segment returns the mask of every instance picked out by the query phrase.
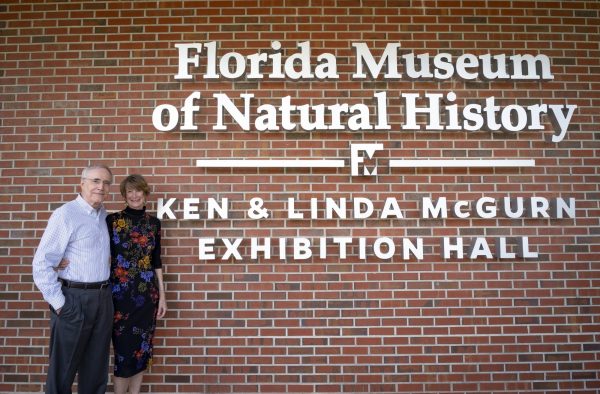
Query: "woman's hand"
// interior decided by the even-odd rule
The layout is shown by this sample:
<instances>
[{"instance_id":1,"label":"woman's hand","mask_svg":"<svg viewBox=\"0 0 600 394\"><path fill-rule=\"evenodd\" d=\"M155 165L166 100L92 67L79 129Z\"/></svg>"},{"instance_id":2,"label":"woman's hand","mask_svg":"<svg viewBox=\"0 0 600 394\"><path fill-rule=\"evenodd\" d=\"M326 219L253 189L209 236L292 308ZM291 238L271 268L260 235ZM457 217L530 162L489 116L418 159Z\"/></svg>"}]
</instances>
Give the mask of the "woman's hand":
<instances>
[{"instance_id":1,"label":"woman's hand","mask_svg":"<svg viewBox=\"0 0 600 394\"><path fill-rule=\"evenodd\" d=\"M158 319L162 319L165 315L167 311L166 301L163 295L162 297L160 297L158 305L157 317Z\"/></svg>"},{"instance_id":2,"label":"woman's hand","mask_svg":"<svg viewBox=\"0 0 600 394\"><path fill-rule=\"evenodd\" d=\"M58 265L59 266L53 267L53 269L56 273L57 272L60 270L64 270L69 264L69 262L67 259L63 258Z\"/></svg>"}]
</instances>

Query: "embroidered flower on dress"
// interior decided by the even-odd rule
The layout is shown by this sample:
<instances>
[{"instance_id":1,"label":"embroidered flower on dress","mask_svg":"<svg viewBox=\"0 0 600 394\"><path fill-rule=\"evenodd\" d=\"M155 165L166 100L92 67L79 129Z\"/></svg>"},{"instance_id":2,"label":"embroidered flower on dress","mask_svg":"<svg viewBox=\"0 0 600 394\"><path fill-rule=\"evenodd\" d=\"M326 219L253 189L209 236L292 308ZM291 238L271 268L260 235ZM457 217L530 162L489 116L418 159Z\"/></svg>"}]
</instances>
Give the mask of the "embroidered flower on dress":
<instances>
[{"instance_id":1,"label":"embroidered flower on dress","mask_svg":"<svg viewBox=\"0 0 600 394\"><path fill-rule=\"evenodd\" d=\"M138 267L140 267L142 269L146 269L146 270L151 268L150 259L151 258L147 255L138 261Z\"/></svg>"},{"instance_id":2,"label":"embroidered flower on dress","mask_svg":"<svg viewBox=\"0 0 600 394\"><path fill-rule=\"evenodd\" d=\"M127 277L128 273L129 272L122 267L117 267L116 269L115 267L114 273L115 277L122 283L126 282L128 281Z\"/></svg>"},{"instance_id":3,"label":"embroidered flower on dress","mask_svg":"<svg viewBox=\"0 0 600 394\"><path fill-rule=\"evenodd\" d=\"M116 223L117 227L117 231L120 231L126 227L126 221L122 218L120 219L118 219Z\"/></svg>"},{"instance_id":4,"label":"embroidered flower on dress","mask_svg":"<svg viewBox=\"0 0 600 394\"><path fill-rule=\"evenodd\" d=\"M145 298L141 295L137 295L134 300L137 308L141 307L145 302Z\"/></svg>"},{"instance_id":5,"label":"embroidered flower on dress","mask_svg":"<svg viewBox=\"0 0 600 394\"><path fill-rule=\"evenodd\" d=\"M116 259L117 261L117 265L122 267L126 269L130 267L130 262L123 257L123 256L119 254Z\"/></svg>"},{"instance_id":6,"label":"embroidered flower on dress","mask_svg":"<svg viewBox=\"0 0 600 394\"><path fill-rule=\"evenodd\" d=\"M141 273L141 277L147 282L150 282L154 276L154 275L153 271L152 271L148 270L150 271L145 271Z\"/></svg>"}]
</instances>

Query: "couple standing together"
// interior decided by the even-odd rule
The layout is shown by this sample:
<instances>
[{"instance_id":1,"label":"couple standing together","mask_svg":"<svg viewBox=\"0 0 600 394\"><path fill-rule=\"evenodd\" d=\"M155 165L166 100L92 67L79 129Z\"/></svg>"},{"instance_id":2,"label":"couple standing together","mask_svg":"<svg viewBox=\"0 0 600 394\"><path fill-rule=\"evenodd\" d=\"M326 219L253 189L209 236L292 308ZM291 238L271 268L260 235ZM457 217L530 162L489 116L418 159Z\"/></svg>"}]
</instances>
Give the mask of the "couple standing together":
<instances>
[{"instance_id":1,"label":"couple standing together","mask_svg":"<svg viewBox=\"0 0 600 394\"><path fill-rule=\"evenodd\" d=\"M152 359L154 333L157 319L165 316L166 306L160 254L160 221L145 211L145 203L150 189L142 175L130 175L121 182L120 191L127 205L124 210L108 215L103 204L113 180L112 170L102 164L84 168L81 177L81 191L76 199L63 205L52 213L33 260L33 276L35 283L50 306L51 316L50 358L45 393L70 393L75 376L78 372L78 392L83 393L105 393L107 386L111 336L114 349L114 393L139 392L143 375Z\"/></svg>"}]
</instances>

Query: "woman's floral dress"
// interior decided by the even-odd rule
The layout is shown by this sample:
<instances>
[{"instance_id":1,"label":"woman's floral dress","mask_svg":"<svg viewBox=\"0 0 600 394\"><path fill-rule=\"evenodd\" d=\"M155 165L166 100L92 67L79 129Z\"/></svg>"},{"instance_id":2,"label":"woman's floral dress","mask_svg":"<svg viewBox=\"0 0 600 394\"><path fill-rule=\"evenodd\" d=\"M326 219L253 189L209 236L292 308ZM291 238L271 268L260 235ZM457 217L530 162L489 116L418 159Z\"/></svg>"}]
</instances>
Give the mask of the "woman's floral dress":
<instances>
[{"instance_id":1,"label":"woman's floral dress","mask_svg":"<svg viewBox=\"0 0 600 394\"><path fill-rule=\"evenodd\" d=\"M112 338L115 358L114 367L114 376L127 378L145 370L151 362L153 351L153 341L159 297L159 292L155 269L161 268L160 249L160 221L143 210L135 210L128 207L125 210L108 215L107 222L111 240L111 277L113 301L115 313Z\"/></svg>"}]
</instances>

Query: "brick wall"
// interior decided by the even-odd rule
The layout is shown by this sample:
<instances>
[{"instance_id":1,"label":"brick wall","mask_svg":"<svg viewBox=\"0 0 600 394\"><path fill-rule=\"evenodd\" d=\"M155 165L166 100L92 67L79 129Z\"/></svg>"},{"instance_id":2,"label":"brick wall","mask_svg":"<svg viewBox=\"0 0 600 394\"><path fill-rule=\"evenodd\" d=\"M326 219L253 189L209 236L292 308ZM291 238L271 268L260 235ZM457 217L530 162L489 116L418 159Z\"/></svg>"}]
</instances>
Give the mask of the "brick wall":
<instances>
[{"instance_id":1,"label":"brick wall","mask_svg":"<svg viewBox=\"0 0 600 394\"><path fill-rule=\"evenodd\" d=\"M1 175L0 198L0 392L41 392L46 373L49 311L31 280L31 260L51 211L76 195L80 169L92 161L112 166L118 182L129 172L144 173L154 186L149 208L155 213L159 199L177 198L175 219L163 219L164 265L169 311L157 329L156 358L143 390L158 392L550 392L591 393L600 390L600 303L599 176L600 4L596 1L323 1L4 1L0 8ZM545 54L551 59L552 81L417 80L353 79L354 42L366 42L377 58L389 43L401 43L402 53ZM551 143L542 138L553 130L548 117L543 118L544 131L511 133L403 131L402 93L455 93L459 105L495 95L500 105L569 104L578 106L564 141ZM298 104L366 103L373 110L373 93L387 91L390 131L245 132L226 115L227 131L213 131L218 116L213 93L225 93L241 106L241 93L256 94L255 108L264 103L278 106L287 94ZM284 58L298 52L297 43L310 41L313 65L321 52L337 56L339 80L204 80L202 65L192 81L177 80L177 44L218 42L220 57L231 50L244 55L270 50L271 41L280 41ZM472 218L423 219L419 212L421 199L446 197L450 201L508 197L576 198L576 218ZM366 237L368 258L361 258L355 245L344 259L331 247L326 258L250 259L250 237L335 237ZM305 213L314 197L322 213L325 199L368 197L379 209L388 196L397 198L405 218L290 219L285 209L290 196ZM537 259L441 258L440 241L443 236L472 238L527 237ZM344 159L344 168L310 169L258 168L241 169L196 167L196 159ZM436 159L535 159L536 166L520 168L390 169L391 159ZM152 125L152 111L162 103L180 107L193 90L202 94L194 121L200 131L158 132ZM377 237L423 239L424 257L376 259L371 244ZM372 164L379 166L379 176L349 176L351 143L383 143ZM243 260L199 260L199 238L217 238L216 255L226 252L222 239L245 238L239 249ZM229 219L206 219L208 198L231 201ZM265 219L248 218L249 200L260 196L272 215ZM183 220L183 198L199 198L200 219ZM115 185L109 211L123 206Z\"/></svg>"}]
</instances>

